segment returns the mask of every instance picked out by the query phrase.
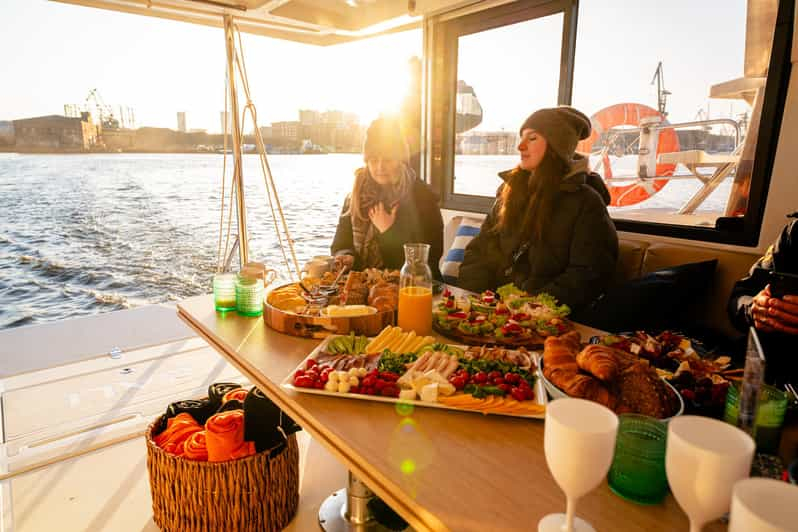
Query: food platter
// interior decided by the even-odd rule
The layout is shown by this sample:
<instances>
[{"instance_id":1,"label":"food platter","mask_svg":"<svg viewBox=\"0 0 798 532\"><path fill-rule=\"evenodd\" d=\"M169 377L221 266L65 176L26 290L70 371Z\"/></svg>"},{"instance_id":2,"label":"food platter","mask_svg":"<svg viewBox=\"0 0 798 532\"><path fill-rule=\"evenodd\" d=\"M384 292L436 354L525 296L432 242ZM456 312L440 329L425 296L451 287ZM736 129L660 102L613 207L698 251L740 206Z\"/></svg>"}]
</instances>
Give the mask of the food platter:
<instances>
[{"instance_id":1,"label":"food platter","mask_svg":"<svg viewBox=\"0 0 798 532\"><path fill-rule=\"evenodd\" d=\"M343 393L311 387L297 385L297 375L310 367L321 367L316 360L337 362L342 359L331 356L332 346L342 338L352 338L353 344L359 341L353 336L347 337L329 336L306 357L295 370L290 373L281 384L284 388L298 392L338 398L355 399L391 403L413 407L435 408L485 414L491 414L526 418L541 419L545 417L545 407L547 396L537 368L539 357L536 353L523 352L531 363L529 372L534 374L534 383L532 389L535 398L519 401L509 396L489 395L485 397L474 397L459 389L447 396L440 395L436 400L423 400L423 393L415 399L347 392ZM364 372L367 366L373 367L377 365L381 356L385 356L387 350L382 353L373 353L363 356L362 364L358 370ZM435 344L436 348L451 349L452 353L465 350L466 346ZM425 355L431 358L440 353L436 351L419 355L415 360L419 363ZM362 373L360 383L366 385L368 373ZM412 372L409 368L407 372L400 377L398 384ZM345 358L354 355L340 355ZM452 377L456 378L457 374L452 373ZM418 376L424 378L419 371ZM410 361L409 366L415 365Z\"/></svg>"},{"instance_id":2,"label":"food platter","mask_svg":"<svg viewBox=\"0 0 798 532\"><path fill-rule=\"evenodd\" d=\"M564 305L559 305L556 299L547 294L530 295L510 284L498 288L495 292L485 291L480 294L466 293L457 296L449 290L445 290L433 313L433 327L439 334L468 345L494 345L512 348L520 347L533 348L542 346L546 337L564 334L574 329L573 323L567 319L570 309Z\"/></svg>"},{"instance_id":3,"label":"food platter","mask_svg":"<svg viewBox=\"0 0 798 532\"><path fill-rule=\"evenodd\" d=\"M398 292L398 271L369 269L361 272L330 272L320 279L306 278L299 282L285 284L272 289L264 300L264 321L270 328L286 334L309 338L324 338L332 334L348 334L352 332L369 336L378 334L384 327L395 323ZM337 313L328 312L335 308Z\"/></svg>"},{"instance_id":4,"label":"food platter","mask_svg":"<svg viewBox=\"0 0 798 532\"><path fill-rule=\"evenodd\" d=\"M565 392L553 384L543 375L542 370L543 362L541 359L541 371L540 376L544 387L552 399L571 397ZM661 420L666 421L672 418L683 414L685 405L681 395L678 392L665 378L663 381L669 390L677 400L679 405L678 409L670 417L664 418Z\"/></svg>"},{"instance_id":5,"label":"food platter","mask_svg":"<svg viewBox=\"0 0 798 532\"><path fill-rule=\"evenodd\" d=\"M601 344L582 344L579 332L575 332L556 337L546 339L541 364L541 375L545 380L544 384L553 397L566 396L585 399L600 403L619 414L626 413L636 413L660 419L668 419L684 412L684 403L681 396L667 380L663 379L647 361L636 356Z\"/></svg>"},{"instance_id":6,"label":"food platter","mask_svg":"<svg viewBox=\"0 0 798 532\"><path fill-rule=\"evenodd\" d=\"M741 379L742 369L730 369L731 358L727 356L719 356L706 350L701 343L679 332L666 330L656 334L650 334L644 331L626 332L591 337L590 343L606 345L646 360L668 384L672 385L679 393L685 405L685 413L720 418L723 414L727 392L731 381Z\"/></svg>"}]
</instances>

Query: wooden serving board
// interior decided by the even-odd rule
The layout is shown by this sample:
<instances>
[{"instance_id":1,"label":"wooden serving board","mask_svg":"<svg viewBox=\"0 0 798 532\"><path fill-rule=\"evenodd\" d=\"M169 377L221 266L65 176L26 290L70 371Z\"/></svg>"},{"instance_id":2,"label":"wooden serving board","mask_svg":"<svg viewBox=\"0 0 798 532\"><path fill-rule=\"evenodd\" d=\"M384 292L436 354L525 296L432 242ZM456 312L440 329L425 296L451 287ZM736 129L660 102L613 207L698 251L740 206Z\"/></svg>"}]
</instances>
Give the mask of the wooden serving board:
<instances>
[{"instance_id":1,"label":"wooden serving board","mask_svg":"<svg viewBox=\"0 0 798 532\"><path fill-rule=\"evenodd\" d=\"M397 398L350 393L339 393L311 388L294 387L293 382L294 373L298 370L304 368L308 359L315 358L318 353L322 352L334 336L330 336L318 346L282 381L281 387L298 392L327 396L333 398L356 399L388 403L399 403L407 405L477 413L534 419L545 419L545 406L549 400L543 384L542 374L539 369L540 355L532 352L533 360L538 368L536 372L537 378L535 382L535 403L542 407L540 413L528 414L522 414L485 411L463 407L450 406L439 402L429 402L418 400L405 400ZM451 397L464 396L458 392Z\"/></svg>"},{"instance_id":2,"label":"wooden serving board","mask_svg":"<svg viewBox=\"0 0 798 532\"><path fill-rule=\"evenodd\" d=\"M387 326L395 324L395 310L384 311L369 315L353 317L334 317L299 314L279 309L273 306L264 299L264 310L263 314L264 322L271 328L279 332L301 337L322 339L332 334L346 335L352 332L358 335L375 336Z\"/></svg>"},{"instance_id":3,"label":"wooden serving board","mask_svg":"<svg viewBox=\"0 0 798 532\"><path fill-rule=\"evenodd\" d=\"M467 345L477 346L482 345L489 345L500 346L510 348L520 347L531 348L542 348L546 338L534 332L529 336L524 337L498 338L491 336L473 335L464 333L457 329L448 330L441 328L433 319L433 326L434 330L443 336L456 340ZM568 327L567 333L574 329L572 321L564 320Z\"/></svg>"}]
</instances>

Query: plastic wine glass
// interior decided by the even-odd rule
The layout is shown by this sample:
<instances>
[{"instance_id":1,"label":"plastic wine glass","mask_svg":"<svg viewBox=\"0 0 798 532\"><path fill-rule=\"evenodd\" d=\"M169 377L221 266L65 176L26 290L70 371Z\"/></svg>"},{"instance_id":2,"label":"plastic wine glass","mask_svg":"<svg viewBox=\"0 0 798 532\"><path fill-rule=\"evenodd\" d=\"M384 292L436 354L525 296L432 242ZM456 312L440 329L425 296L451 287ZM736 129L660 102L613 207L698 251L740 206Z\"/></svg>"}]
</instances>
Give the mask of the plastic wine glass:
<instances>
[{"instance_id":1,"label":"plastic wine glass","mask_svg":"<svg viewBox=\"0 0 798 532\"><path fill-rule=\"evenodd\" d=\"M606 476L612 462L618 426L618 417L609 409L597 403L581 399L563 398L550 402L546 410L544 437L544 446L546 461L555 481L565 494L567 500L566 513L548 514L539 523L537 532L593 532L594 528L587 522L574 516L577 500L598 486Z\"/></svg>"},{"instance_id":2,"label":"plastic wine glass","mask_svg":"<svg viewBox=\"0 0 798 532\"><path fill-rule=\"evenodd\" d=\"M781 481L765 478L747 478L736 483L733 488L729 526L729 532L787 532L795 529L798 524L798 487Z\"/></svg>"},{"instance_id":3,"label":"plastic wine glass","mask_svg":"<svg viewBox=\"0 0 798 532\"><path fill-rule=\"evenodd\" d=\"M718 420L697 416L681 416L669 421L666 455L666 473L672 492L678 503L688 516L690 525L689 532L699 532L706 523L718 518L729 511L733 487L736 482L749 476L755 445L751 437L738 428Z\"/></svg>"}]
</instances>

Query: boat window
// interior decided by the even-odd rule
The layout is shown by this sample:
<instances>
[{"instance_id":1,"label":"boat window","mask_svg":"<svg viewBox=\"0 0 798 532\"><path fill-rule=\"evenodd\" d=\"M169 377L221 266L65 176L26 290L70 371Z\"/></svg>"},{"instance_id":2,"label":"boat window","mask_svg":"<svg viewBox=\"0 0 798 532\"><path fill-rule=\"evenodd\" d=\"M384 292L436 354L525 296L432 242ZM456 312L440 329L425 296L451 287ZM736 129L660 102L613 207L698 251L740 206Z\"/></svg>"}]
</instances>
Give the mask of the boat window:
<instances>
[{"instance_id":1,"label":"boat window","mask_svg":"<svg viewBox=\"0 0 798 532\"><path fill-rule=\"evenodd\" d=\"M559 2L520 2L432 26L431 53L444 46L455 51L456 62L437 61L432 72L431 154L429 166L433 183L439 186L446 208L487 212L500 181L495 172L516 166L518 126L532 110L557 104L571 104L591 117L593 134L576 148L589 157L591 169L603 177L612 197L609 210L619 230L748 245L756 245L783 107L790 64L793 2L718 0L686 2L580 0ZM475 120L481 110L481 122L469 129L462 128Z\"/></svg>"},{"instance_id":2,"label":"boat window","mask_svg":"<svg viewBox=\"0 0 798 532\"><path fill-rule=\"evenodd\" d=\"M512 167L517 161L518 128L519 114L524 112L513 102L523 102L523 110L557 105L561 52L563 13L551 15L499 28L458 37L457 92L455 123L455 146L453 192L459 194L493 196L500 182L496 173Z\"/></svg>"}]
</instances>

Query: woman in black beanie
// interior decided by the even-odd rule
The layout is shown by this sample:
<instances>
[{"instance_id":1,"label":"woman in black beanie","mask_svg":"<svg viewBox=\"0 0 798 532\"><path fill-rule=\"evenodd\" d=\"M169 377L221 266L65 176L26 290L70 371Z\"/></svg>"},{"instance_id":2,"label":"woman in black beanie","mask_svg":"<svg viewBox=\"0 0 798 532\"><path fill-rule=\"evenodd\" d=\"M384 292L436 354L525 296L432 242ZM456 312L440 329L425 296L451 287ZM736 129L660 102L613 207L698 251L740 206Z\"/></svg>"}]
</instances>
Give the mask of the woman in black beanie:
<instances>
[{"instance_id":1,"label":"woman in black beanie","mask_svg":"<svg viewBox=\"0 0 798 532\"><path fill-rule=\"evenodd\" d=\"M590 135L591 121L582 113L571 107L540 109L528 117L521 127L518 149L521 157L518 167L498 174L504 182L499 188L493 207L482 226L479 235L468 244L459 274L459 286L477 292L495 288L510 282L531 293L547 292L577 311L607 289L615 270L618 253L618 242L615 227L606 209L610 196L600 177L589 171L587 158L575 152L577 143Z\"/></svg>"},{"instance_id":2,"label":"woman in black beanie","mask_svg":"<svg viewBox=\"0 0 798 532\"><path fill-rule=\"evenodd\" d=\"M367 165L355 171L355 179L352 191L345 200L331 249L332 254L359 270L368 267L400 269L404 262L404 244L417 242L430 244L429 265L435 278L441 278L438 263L442 253L443 225L437 197L428 185L418 179L408 163L408 148L397 121L387 118L379 118L369 126L364 144L364 160Z\"/></svg>"}]
</instances>

